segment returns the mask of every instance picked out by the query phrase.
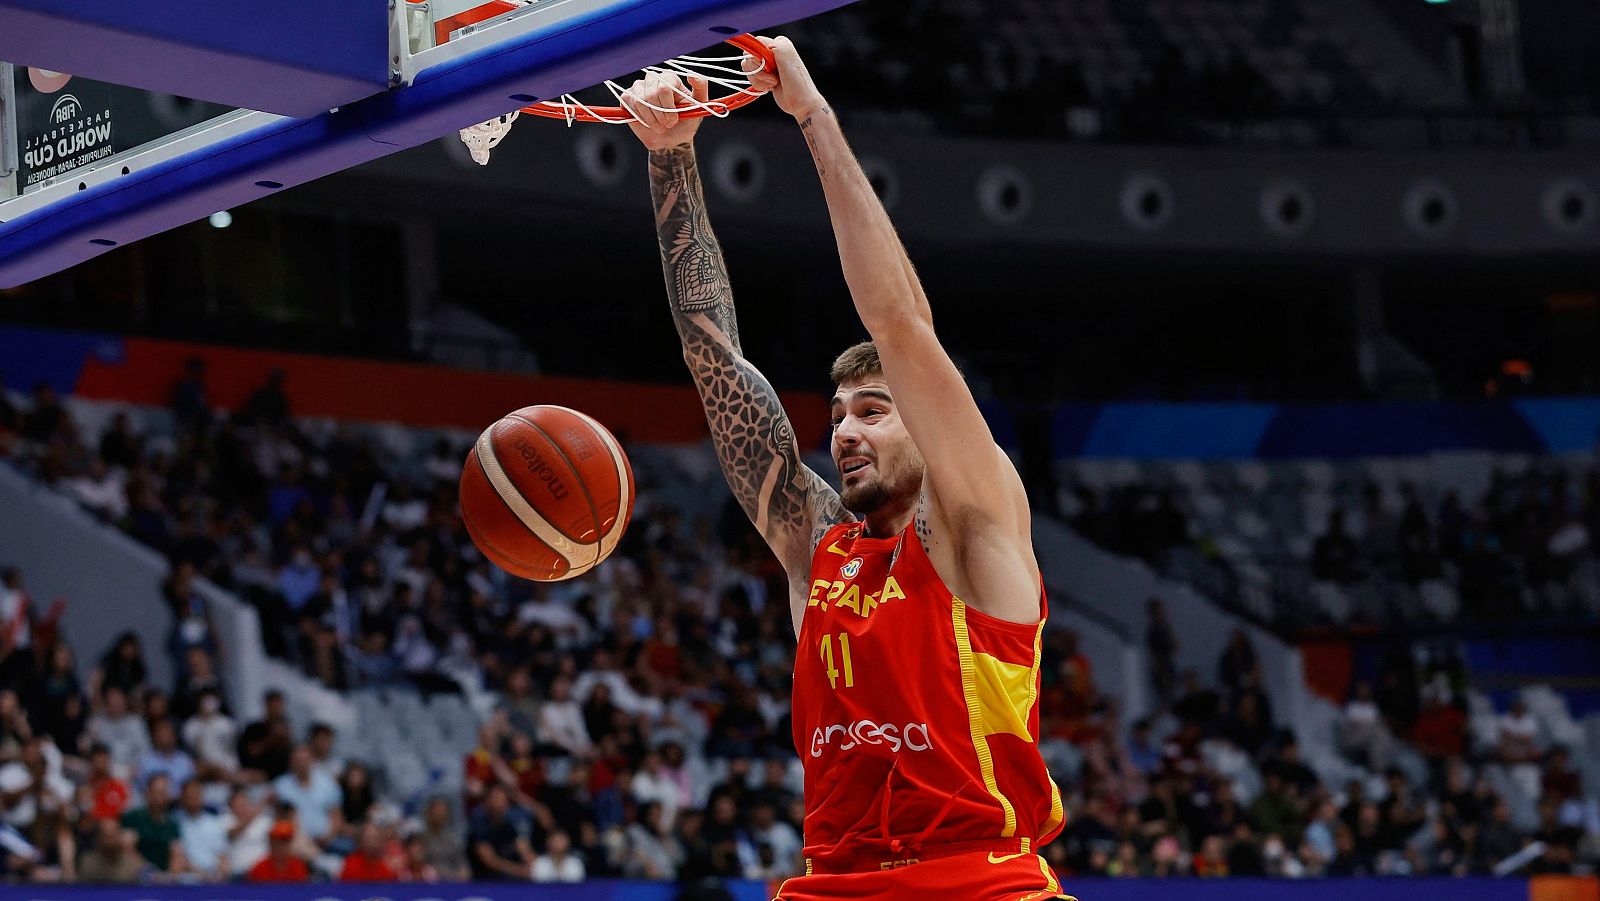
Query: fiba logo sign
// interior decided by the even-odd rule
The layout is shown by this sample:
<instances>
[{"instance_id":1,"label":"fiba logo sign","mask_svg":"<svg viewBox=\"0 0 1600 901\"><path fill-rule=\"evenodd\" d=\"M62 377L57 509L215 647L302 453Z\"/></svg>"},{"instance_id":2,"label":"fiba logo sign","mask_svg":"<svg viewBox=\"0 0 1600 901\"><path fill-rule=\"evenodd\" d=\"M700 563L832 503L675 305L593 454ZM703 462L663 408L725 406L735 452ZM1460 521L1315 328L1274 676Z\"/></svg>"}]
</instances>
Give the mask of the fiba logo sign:
<instances>
[{"instance_id":1,"label":"fiba logo sign","mask_svg":"<svg viewBox=\"0 0 1600 901\"><path fill-rule=\"evenodd\" d=\"M859 572L863 564L863 559L858 557L851 560L840 569L840 573L846 580L855 578Z\"/></svg>"},{"instance_id":2,"label":"fiba logo sign","mask_svg":"<svg viewBox=\"0 0 1600 901\"><path fill-rule=\"evenodd\" d=\"M109 157L115 152L110 98L98 96L107 90L91 82L78 82L70 92L63 89L70 75L46 80L47 73L32 69L33 85L41 94L54 94L41 98L29 117L34 128L23 131L20 147L24 169L23 185L30 186L64 175L80 167Z\"/></svg>"},{"instance_id":3,"label":"fiba logo sign","mask_svg":"<svg viewBox=\"0 0 1600 901\"><path fill-rule=\"evenodd\" d=\"M72 94L65 94L56 100L50 111L49 120L52 125L62 125L78 117L81 113L81 105L77 97Z\"/></svg>"}]
</instances>

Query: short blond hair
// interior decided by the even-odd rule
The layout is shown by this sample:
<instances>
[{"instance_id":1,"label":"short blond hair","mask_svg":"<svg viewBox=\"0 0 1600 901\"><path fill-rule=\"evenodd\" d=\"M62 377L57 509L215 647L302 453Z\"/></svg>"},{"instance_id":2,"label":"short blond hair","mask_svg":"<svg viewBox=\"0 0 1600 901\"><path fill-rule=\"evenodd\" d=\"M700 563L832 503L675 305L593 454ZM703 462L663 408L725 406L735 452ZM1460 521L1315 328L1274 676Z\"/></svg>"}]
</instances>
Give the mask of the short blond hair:
<instances>
[{"instance_id":1,"label":"short blond hair","mask_svg":"<svg viewBox=\"0 0 1600 901\"><path fill-rule=\"evenodd\" d=\"M867 341L852 346L841 353L834 362L830 370L830 378L837 385L860 381L873 377L882 377L882 367L877 348L873 342Z\"/></svg>"}]
</instances>

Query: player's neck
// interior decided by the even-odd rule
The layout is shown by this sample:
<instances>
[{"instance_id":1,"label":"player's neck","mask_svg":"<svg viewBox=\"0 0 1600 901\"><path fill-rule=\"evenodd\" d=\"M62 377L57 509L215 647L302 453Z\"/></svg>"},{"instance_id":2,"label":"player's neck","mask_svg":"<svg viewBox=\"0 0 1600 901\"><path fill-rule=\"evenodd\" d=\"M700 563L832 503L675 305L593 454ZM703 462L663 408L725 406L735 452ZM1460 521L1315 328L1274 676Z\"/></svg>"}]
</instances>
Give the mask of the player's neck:
<instances>
[{"instance_id":1,"label":"player's neck","mask_svg":"<svg viewBox=\"0 0 1600 901\"><path fill-rule=\"evenodd\" d=\"M911 523L917 503L917 496L913 495L902 501L892 502L864 517L864 536L872 538L889 538L901 534Z\"/></svg>"}]
</instances>

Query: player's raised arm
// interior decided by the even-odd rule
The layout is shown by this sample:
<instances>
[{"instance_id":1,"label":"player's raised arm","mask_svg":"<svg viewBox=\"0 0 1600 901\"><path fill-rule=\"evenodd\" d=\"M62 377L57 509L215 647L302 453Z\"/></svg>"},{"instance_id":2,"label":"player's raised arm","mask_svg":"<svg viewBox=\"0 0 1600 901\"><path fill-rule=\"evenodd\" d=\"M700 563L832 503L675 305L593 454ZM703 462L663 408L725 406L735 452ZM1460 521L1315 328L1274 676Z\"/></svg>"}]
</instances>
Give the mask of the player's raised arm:
<instances>
[{"instance_id":1,"label":"player's raised arm","mask_svg":"<svg viewBox=\"0 0 1600 901\"><path fill-rule=\"evenodd\" d=\"M683 90L677 79L653 76L636 84L623 99L644 121L631 127L649 151L650 182L670 309L683 346L684 358L701 396L718 458L732 491L794 581L809 578L810 558L817 539L830 525L853 518L840 504L837 493L802 462L791 424L774 388L744 356L740 343L732 291L723 256L708 217L692 141L700 122L653 110L640 101L662 108L677 106L674 90ZM705 83L694 84L694 93L704 99Z\"/></svg>"},{"instance_id":2,"label":"player's raised arm","mask_svg":"<svg viewBox=\"0 0 1600 901\"><path fill-rule=\"evenodd\" d=\"M962 532L1005 533L1017 539L1032 568L1027 498L1013 466L995 442L965 382L936 335L929 304L916 273L887 214L847 144L838 121L787 38L767 40L778 61L778 74L753 73L752 85L773 92L780 106L796 118L810 147L825 193L846 280L860 317L878 349L885 378L915 444L926 463L933 504L943 509L941 518Z\"/></svg>"}]
</instances>

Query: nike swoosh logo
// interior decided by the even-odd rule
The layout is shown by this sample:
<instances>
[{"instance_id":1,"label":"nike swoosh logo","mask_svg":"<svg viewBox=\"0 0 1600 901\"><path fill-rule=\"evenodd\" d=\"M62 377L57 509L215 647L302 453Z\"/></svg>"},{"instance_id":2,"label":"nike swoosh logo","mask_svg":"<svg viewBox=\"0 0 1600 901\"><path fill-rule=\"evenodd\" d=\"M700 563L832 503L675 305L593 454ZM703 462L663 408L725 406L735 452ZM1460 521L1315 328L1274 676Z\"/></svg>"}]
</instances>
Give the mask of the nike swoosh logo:
<instances>
[{"instance_id":1,"label":"nike swoosh logo","mask_svg":"<svg viewBox=\"0 0 1600 901\"><path fill-rule=\"evenodd\" d=\"M839 548L837 543L832 543L827 549L828 552L843 556L849 556L848 552Z\"/></svg>"},{"instance_id":2,"label":"nike swoosh logo","mask_svg":"<svg viewBox=\"0 0 1600 901\"><path fill-rule=\"evenodd\" d=\"M992 852L990 852L987 859L990 864L998 864L1024 856L1027 852L1020 852L1008 855L998 857Z\"/></svg>"}]
</instances>

